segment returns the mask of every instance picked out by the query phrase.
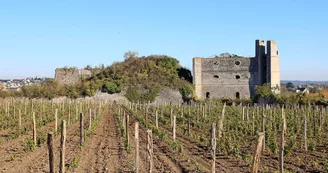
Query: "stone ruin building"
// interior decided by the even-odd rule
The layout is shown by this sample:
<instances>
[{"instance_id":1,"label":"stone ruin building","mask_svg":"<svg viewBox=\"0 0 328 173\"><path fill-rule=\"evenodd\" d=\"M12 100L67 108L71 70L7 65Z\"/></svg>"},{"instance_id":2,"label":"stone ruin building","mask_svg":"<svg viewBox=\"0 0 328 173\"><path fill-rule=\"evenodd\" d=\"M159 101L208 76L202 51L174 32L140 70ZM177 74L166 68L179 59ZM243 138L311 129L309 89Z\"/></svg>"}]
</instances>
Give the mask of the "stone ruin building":
<instances>
[{"instance_id":1,"label":"stone ruin building","mask_svg":"<svg viewBox=\"0 0 328 173\"><path fill-rule=\"evenodd\" d=\"M271 40L266 42L263 40L255 40L255 57L227 57L201 58L197 57L193 58L193 84L194 82L196 96L201 99L208 98L249 98L255 96L255 86L267 83L271 85L272 91L278 94L280 93L280 60L276 42Z\"/></svg>"},{"instance_id":2,"label":"stone ruin building","mask_svg":"<svg viewBox=\"0 0 328 173\"><path fill-rule=\"evenodd\" d=\"M83 78L87 78L92 76L92 72L89 70L73 68L57 68L55 72L55 80L59 82L59 84L66 85L72 85L77 84L81 82Z\"/></svg>"}]
</instances>

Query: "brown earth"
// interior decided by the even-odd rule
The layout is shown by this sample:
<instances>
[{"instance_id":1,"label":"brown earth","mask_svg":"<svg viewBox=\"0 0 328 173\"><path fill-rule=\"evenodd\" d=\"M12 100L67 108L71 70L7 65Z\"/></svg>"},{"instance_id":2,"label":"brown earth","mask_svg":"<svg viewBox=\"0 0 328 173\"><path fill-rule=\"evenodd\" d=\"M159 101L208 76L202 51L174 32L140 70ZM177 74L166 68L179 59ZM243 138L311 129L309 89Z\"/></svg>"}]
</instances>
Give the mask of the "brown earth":
<instances>
[{"instance_id":1,"label":"brown earth","mask_svg":"<svg viewBox=\"0 0 328 173\"><path fill-rule=\"evenodd\" d=\"M124 145L124 138L121 136L118 123L118 119L111 109L106 108L97 125L82 147L79 146L79 122L74 123L67 128L66 154L66 166L67 172L97 172L101 173L110 172L134 172L135 166L134 158L135 154L134 127L136 120L131 114L128 126L131 152L128 153ZM209 146L183 134L181 130L177 130L177 140L181 145L184 151L180 152L172 149L168 142L172 140L171 128L167 125L160 124L160 130L168 132L169 135L167 141L162 140L153 133L153 141L154 153L153 158L154 164L154 168L153 172L165 173L194 172L210 172L211 164L211 156ZM46 142L42 143L35 151L29 152L24 152L24 147L22 144L25 140L31 137L31 131L29 133L13 140L8 141L0 145L0 172L48 172L48 151ZM285 170L293 172L325 172L328 164L327 146L318 146L316 151L304 151L300 149L293 150L290 154L285 157ZM216 171L228 173L241 172L250 172L250 163L239 157L239 158L218 152L216 155ZM268 148L262 155L260 163L260 168L261 172L274 172L278 170L278 155L270 153ZM146 160L147 129L139 122L140 158L140 172L147 172ZM58 172L60 133L54 137L55 149L55 164ZM53 131L54 122L40 128L37 132L41 132ZM251 155L254 148L255 144L241 149L241 153ZM88 116L85 119L85 127L88 128ZM154 124L154 119L150 116L148 122ZM199 129L196 133L203 133ZM197 129L192 129L195 133Z\"/></svg>"},{"instance_id":2,"label":"brown earth","mask_svg":"<svg viewBox=\"0 0 328 173\"><path fill-rule=\"evenodd\" d=\"M10 140L0 145L0 155L1 155L0 159L0 163L2 163L0 167L1 172L8 172L8 169L12 168L15 164L21 165L21 163L32 153L30 152L25 152L24 149L24 144L27 140L32 138L32 132L31 130L28 134L20 136L21 137L11 140ZM54 123L50 123L45 126L44 126L37 130L37 135L42 131L52 131L54 127Z\"/></svg>"},{"instance_id":3,"label":"brown earth","mask_svg":"<svg viewBox=\"0 0 328 173\"><path fill-rule=\"evenodd\" d=\"M118 132L116 126L116 120L112 112L107 109L104 114L101 120L96 129L88 140L88 143L83 148L81 153L78 157L82 160L78 164L77 168L72 171L74 172L119 172L122 167L123 163L127 161L124 157L127 155L123 154L124 149Z\"/></svg>"},{"instance_id":4,"label":"brown earth","mask_svg":"<svg viewBox=\"0 0 328 173\"><path fill-rule=\"evenodd\" d=\"M169 155L174 154L170 152L166 152L167 148L163 148L155 134L154 133L152 134L153 138L153 149L154 155L153 153L154 168L153 172L166 173L177 173L182 172L181 168L172 161L168 156ZM140 150L139 148L140 162L140 172L147 172L146 163L146 159L147 133L147 129L139 123L139 140L140 146L139 144ZM134 134L135 120L133 117L131 117L132 121L131 120L129 124L130 134L130 142L131 148L133 152L133 155L135 155L135 144L134 140L135 138Z\"/></svg>"}]
</instances>

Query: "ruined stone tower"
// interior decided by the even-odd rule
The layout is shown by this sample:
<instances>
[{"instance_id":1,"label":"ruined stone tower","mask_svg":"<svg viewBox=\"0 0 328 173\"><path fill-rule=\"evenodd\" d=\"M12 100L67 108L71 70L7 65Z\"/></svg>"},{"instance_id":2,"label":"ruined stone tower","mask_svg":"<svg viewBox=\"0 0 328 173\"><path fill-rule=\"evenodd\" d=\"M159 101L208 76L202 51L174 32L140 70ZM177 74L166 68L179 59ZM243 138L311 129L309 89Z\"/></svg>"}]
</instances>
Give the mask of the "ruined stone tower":
<instances>
[{"instance_id":1,"label":"ruined stone tower","mask_svg":"<svg viewBox=\"0 0 328 173\"><path fill-rule=\"evenodd\" d=\"M280 93L280 61L278 49L275 41L269 41L265 44L265 40L255 40L255 57L240 57L236 56L230 57L200 58L199 57L193 58L193 72L195 91L198 98L249 98L255 96L255 85L262 85L266 83L270 83L272 89L276 94Z\"/></svg>"},{"instance_id":2,"label":"ruined stone tower","mask_svg":"<svg viewBox=\"0 0 328 173\"><path fill-rule=\"evenodd\" d=\"M55 80L59 82L59 84L68 85L73 85L77 84L81 82L82 78L86 78L91 77L92 74L90 70L81 69L73 68L57 68L55 71Z\"/></svg>"}]
</instances>

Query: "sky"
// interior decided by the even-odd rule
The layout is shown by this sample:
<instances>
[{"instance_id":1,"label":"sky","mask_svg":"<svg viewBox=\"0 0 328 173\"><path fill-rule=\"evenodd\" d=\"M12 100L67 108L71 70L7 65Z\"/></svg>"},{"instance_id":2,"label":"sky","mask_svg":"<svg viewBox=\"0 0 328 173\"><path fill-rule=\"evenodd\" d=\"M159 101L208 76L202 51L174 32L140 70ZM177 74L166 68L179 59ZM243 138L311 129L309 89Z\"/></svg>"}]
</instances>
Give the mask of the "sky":
<instances>
[{"instance_id":1,"label":"sky","mask_svg":"<svg viewBox=\"0 0 328 173\"><path fill-rule=\"evenodd\" d=\"M138 51L139 55L164 54L177 58L182 66L192 69L192 57L207 57L225 52L246 56L255 56L255 39L276 40L279 49L282 80L328 80L328 59L326 51L328 47L328 0L276 0L272 1L254 0L118 0L70 0L66 1L42 0L2 0L0 4L0 78L54 77L56 67L73 66L82 68L89 64L93 66L101 64L109 65L116 61L122 61L124 53L130 50Z\"/></svg>"}]
</instances>

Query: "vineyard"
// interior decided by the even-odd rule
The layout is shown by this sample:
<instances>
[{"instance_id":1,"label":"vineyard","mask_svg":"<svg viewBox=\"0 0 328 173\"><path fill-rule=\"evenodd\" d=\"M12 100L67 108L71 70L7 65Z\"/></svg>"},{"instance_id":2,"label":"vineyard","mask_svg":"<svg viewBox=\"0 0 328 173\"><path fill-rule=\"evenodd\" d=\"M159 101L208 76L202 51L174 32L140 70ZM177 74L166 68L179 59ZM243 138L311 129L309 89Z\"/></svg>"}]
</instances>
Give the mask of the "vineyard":
<instances>
[{"instance_id":1,"label":"vineyard","mask_svg":"<svg viewBox=\"0 0 328 173\"><path fill-rule=\"evenodd\" d=\"M43 100L3 99L0 103L0 164L0 172L227 172L296 172L328 172L327 135L328 113L325 107L310 107L267 105L263 106L249 105L228 105L218 102L194 103L190 105L135 103L109 103L105 101L85 100L84 99L55 101Z\"/></svg>"}]
</instances>

